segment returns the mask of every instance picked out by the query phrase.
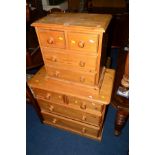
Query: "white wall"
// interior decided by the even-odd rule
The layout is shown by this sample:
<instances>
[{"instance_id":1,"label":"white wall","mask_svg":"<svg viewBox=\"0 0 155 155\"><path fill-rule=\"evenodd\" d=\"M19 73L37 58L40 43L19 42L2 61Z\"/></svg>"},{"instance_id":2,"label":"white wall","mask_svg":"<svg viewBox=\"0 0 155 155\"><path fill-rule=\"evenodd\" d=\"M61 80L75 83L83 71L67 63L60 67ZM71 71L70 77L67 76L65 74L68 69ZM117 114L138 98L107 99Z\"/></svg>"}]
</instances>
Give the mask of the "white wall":
<instances>
[{"instance_id":1,"label":"white wall","mask_svg":"<svg viewBox=\"0 0 155 155\"><path fill-rule=\"evenodd\" d=\"M62 10L67 10L68 8L68 1L66 1L58 5L49 5L49 1L47 0L42 0L43 10L48 11L52 9L53 8L58 8Z\"/></svg>"}]
</instances>

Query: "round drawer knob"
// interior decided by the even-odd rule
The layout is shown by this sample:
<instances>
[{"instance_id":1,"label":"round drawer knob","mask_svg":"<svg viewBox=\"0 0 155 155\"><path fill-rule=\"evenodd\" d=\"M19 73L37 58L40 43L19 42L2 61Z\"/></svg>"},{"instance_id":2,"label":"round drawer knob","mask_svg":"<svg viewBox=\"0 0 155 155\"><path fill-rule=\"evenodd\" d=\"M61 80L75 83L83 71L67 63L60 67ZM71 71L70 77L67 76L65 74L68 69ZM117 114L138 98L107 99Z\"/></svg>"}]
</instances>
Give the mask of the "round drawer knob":
<instances>
[{"instance_id":1,"label":"round drawer knob","mask_svg":"<svg viewBox=\"0 0 155 155\"><path fill-rule=\"evenodd\" d=\"M79 47L82 48L84 47L84 42L82 41L81 40L78 44Z\"/></svg>"},{"instance_id":2,"label":"round drawer knob","mask_svg":"<svg viewBox=\"0 0 155 155\"><path fill-rule=\"evenodd\" d=\"M78 103L77 99L76 101L75 99L75 103Z\"/></svg>"},{"instance_id":3,"label":"round drawer knob","mask_svg":"<svg viewBox=\"0 0 155 155\"><path fill-rule=\"evenodd\" d=\"M85 66L85 62L81 61L80 61L79 65L81 66L79 67L84 67Z\"/></svg>"},{"instance_id":4,"label":"round drawer knob","mask_svg":"<svg viewBox=\"0 0 155 155\"><path fill-rule=\"evenodd\" d=\"M86 116L83 116L82 119L84 121L86 121Z\"/></svg>"},{"instance_id":5,"label":"round drawer knob","mask_svg":"<svg viewBox=\"0 0 155 155\"><path fill-rule=\"evenodd\" d=\"M53 111L54 110L54 106L51 105L49 108L50 111Z\"/></svg>"},{"instance_id":6,"label":"round drawer knob","mask_svg":"<svg viewBox=\"0 0 155 155\"><path fill-rule=\"evenodd\" d=\"M71 40L71 43L73 44L77 43L73 40Z\"/></svg>"},{"instance_id":7,"label":"round drawer knob","mask_svg":"<svg viewBox=\"0 0 155 155\"><path fill-rule=\"evenodd\" d=\"M57 120L55 117L52 122L54 124L56 124Z\"/></svg>"},{"instance_id":8,"label":"round drawer knob","mask_svg":"<svg viewBox=\"0 0 155 155\"><path fill-rule=\"evenodd\" d=\"M81 83L85 82L85 77L81 76L80 78L80 82L83 82Z\"/></svg>"},{"instance_id":9,"label":"round drawer knob","mask_svg":"<svg viewBox=\"0 0 155 155\"><path fill-rule=\"evenodd\" d=\"M93 101L92 103L93 107L96 111L97 109L96 105Z\"/></svg>"},{"instance_id":10,"label":"round drawer knob","mask_svg":"<svg viewBox=\"0 0 155 155\"><path fill-rule=\"evenodd\" d=\"M51 96L51 94L49 93L47 93L45 98L48 100L50 100Z\"/></svg>"},{"instance_id":11,"label":"round drawer knob","mask_svg":"<svg viewBox=\"0 0 155 155\"><path fill-rule=\"evenodd\" d=\"M62 99L62 96L59 95L58 98L61 99Z\"/></svg>"},{"instance_id":12,"label":"round drawer knob","mask_svg":"<svg viewBox=\"0 0 155 155\"><path fill-rule=\"evenodd\" d=\"M51 61L52 59L52 62L57 62L57 58L56 57L52 57Z\"/></svg>"},{"instance_id":13,"label":"round drawer knob","mask_svg":"<svg viewBox=\"0 0 155 155\"><path fill-rule=\"evenodd\" d=\"M60 73L59 71L56 71L55 74L56 77L59 77Z\"/></svg>"},{"instance_id":14,"label":"round drawer knob","mask_svg":"<svg viewBox=\"0 0 155 155\"><path fill-rule=\"evenodd\" d=\"M86 130L83 126L82 131L82 133L86 133Z\"/></svg>"},{"instance_id":15,"label":"round drawer knob","mask_svg":"<svg viewBox=\"0 0 155 155\"><path fill-rule=\"evenodd\" d=\"M59 40L63 40L63 37L58 37Z\"/></svg>"},{"instance_id":16,"label":"round drawer knob","mask_svg":"<svg viewBox=\"0 0 155 155\"><path fill-rule=\"evenodd\" d=\"M54 43L54 39L52 37L48 39L47 42L49 44L53 44Z\"/></svg>"},{"instance_id":17,"label":"round drawer knob","mask_svg":"<svg viewBox=\"0 0 155 155\"><path fill-rule=\"evenodd\" d=\"M86 104L84 103L82 103L80 107L82 108L80 109L86 109Z\"/></svg>"}]
</instances>

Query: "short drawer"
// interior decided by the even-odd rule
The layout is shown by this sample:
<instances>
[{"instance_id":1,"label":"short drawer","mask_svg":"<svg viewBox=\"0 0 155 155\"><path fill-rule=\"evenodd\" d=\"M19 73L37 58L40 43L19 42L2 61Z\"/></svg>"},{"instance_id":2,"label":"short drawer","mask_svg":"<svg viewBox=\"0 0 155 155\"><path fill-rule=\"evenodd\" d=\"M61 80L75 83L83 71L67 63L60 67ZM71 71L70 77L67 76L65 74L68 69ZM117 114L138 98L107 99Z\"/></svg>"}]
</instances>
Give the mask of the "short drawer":
<instances>
[{"instance_id":1,"label":"short drawer","mask_svg":"<svg viewBox=\"0 0 155 155\"><path fill-rule=\"evenodd\" d=\"M68 43L69 49L74 50L86 51L91 53L92 52L97 52L98 48L98 35L96 34L90 34L80 33L68 32Z\"/></svg>"},{"instance_id":2,"label":"short drawer","mask_svg":"<svg viewBox=\"0 0 155 155\"><path fill-rule=\"evenodd\" d=\"M83 110L76 106L68 104L68 105L65 104L53 103L38 99L38 103L41 109L41 111L44 111L50 113L61 115L65 117L68 117L72 119L88 123L88 124L97 125L95 126L100 126L102 118L102 114L98 112L92 111L91 112L87 110Z\"/></svg>"},{"instance_id":3,"label":"short drawer","mask_svg":"<svg viewBox=\"0 0 155 155\"><path fill-rule=\"evenodd\" d=\"M52 50L52 51L49 49L42 49L42 50L44 57L45 64L52 66L59 67L59 68L62 67L68 69L68 68L74 70L76 69L77 70L88 72L95 72L96 70L97 56L88 56L77 54L61 53L56 52L58 51Z\"/></svg>"},{"instance_id":4,"label":"short drawer","mask_svg":"<svg viewBox=\"0 0 155 155\"><path fill-rule=\"evenodd\" d=\"M45 68L46 66L46 71L49 76L60 79L65 80L71 81L73 82L77 82L83 84L94 86L95 82L96 73L95 75L95 73L91 73L87 74L83 72L82 74L82 72L78 72L70 70L66 70L58 68L54 68L46 65Z\"/></svg>"},{"instance_id":5,"label":"short drawer","mask_svg":"<svg viewBox=\"0 0 155 155\"><path fill-rule=\"evenodd\" d=\"M48 124L64 129L75 132L80 133L82 135L86 135L96 137L96 138L99 137L101 129L98 127L97 127L90 125L80 122L67 118L56 115L43 112L42 111L43 120L44 118L44 123Z\"/></svg>"},{"instance_id":6,"label":"short drawer","mask_svg":"<svg viewBox=\"0 0 155 155\"><path fill-rule=\"evenodd\" d=\"M63 31L56 31L48 29L39 29L38 28L37 33L39 37L39 40L42 47L46 47L61 48L65 48L65 36Z\"/></svg>"},{"instance_id":7,"label":"short drawer","mask_svg":"<svg viewBox=\"0 0 155 155\"><path fill-rule=\"evenodd\" d=\"M65 102L65 100L64 95L52 92L46 91L41 89L33 88L33 92L34 92L36 98L38 99L42 99L50 102L54 102L55 104L55 102L58 103L56 102L64 104Z\"/></svg>"},{"instance_id":8,"label":"short drawer","mask_svg":"<svg viewBox=\"0 0 155 155\"><path fill-rule=\"evenodd\" d=\"M104 111L105 107L104 105L98 104L98 103L85 100L75 97L68 96L67 99L68 99L68 103L71 104L79 106L81 109L85 110L89 109L101 112L102 113Z\"/></svg>"}]
</instances>

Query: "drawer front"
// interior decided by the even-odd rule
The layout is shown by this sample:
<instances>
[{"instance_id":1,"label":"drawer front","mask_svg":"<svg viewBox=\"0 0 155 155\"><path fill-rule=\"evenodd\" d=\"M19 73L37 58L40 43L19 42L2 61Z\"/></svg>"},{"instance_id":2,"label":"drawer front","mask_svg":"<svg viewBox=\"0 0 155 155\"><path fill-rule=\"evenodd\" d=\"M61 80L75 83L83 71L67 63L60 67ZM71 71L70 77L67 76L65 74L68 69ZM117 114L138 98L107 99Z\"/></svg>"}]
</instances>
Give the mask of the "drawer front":
<instances>
[{"instance_id":1,"label":"drawer front","mask_svg":"<svg viewBox=\"0 0 155 155\"><path fill-rule=\"evenodd\" d=\"M42 50L43 52L45 63L46 64L51 66L60 67L58 68L62 67L67 69L69 68L73 70L75 69L77 70L89 72L95 72L96 68L97 57L95 56L87 56L76 54L60 53L56 52L52 50L52 51L49 49L44 49Z\"/></svg>"},{"instance_id":2,"label":"drawer front","mask_svg":"<svg viewBox=\"0 0 155 155\"><path fill-rule=\"evenodd\" d=\"M58 31L50 30L50 29L48 30L44 29L40 29L36 32L38 33L41 46L45 47L60 48L65 48L65 36L63 31Z\"/></svg>"},{"instance_id":3,"label":"drawer front","mask_svg":"<svg viewBox=\"0 0 155 155\"><path fill-rule=\"evenodd\" d=\"M73 50L77 50L91 52L97 52L98 48L98 35L92 34L76 33L69 32L68 35L68 43L69 49Z\"/></svg>"},{"instance_id":4,"label":"drawer front","mask_svg":"<svg viewBox=\"0 0 155 155\"><path fill-rule=\"evenodd\" d=\"M80 122L70 119L56 115L43 112L42 111L42 115L44 119L44 123L45 123L58 127L68 130L69 130L80 133L80 134L85 135L89 135L91 136L98 137L100 133L100 128L98 127L93 126Z\"/></svg>"},{"instance_id":5,"label":"drawer front","mask_svg":"<svg viewBox=\"0 0 155 155\"><path fill-rule=\"evenodd\" d=\"M66 102L65 103L65 99L64 95L56 93L43 90L35 88L34 87L33 91L37 99L42 99L50 102L59 103L65 104Z\"/></svg>"},{"instance_id":6,"label":"drawer front","mask_svg":"<svg viewBox=\"0 0 155 155\"><path fill-rule=\"evenodd\" d=\"M103 105L101 105L97 103L89 101L84 100L74 97L72 97L68 96L68 103L71 104L79 106L81 109L85 110L89 109L101 112L102 113L105 108L105 106Z\"/></svg>"},{"instance_id":7,"label":"drawer front","mask_svg":"<svg viewBox=\"0 0 155 155\"><path fill-rule=\"evenodd\" d=\"M61 104L57 103L57 104L55 103L47 102L43 100L38 99L38 103L42 111L44 111L50 113L61 115L65 117L69 117L69 118L84 122L88 123L93 125L100 126L100 123L102 119L101 118L101 114L97 113L93 112L95 113L88 113L88 112L76 107L76 106Z\"/></svg>"},{"instance_id":8,"label":"drawer front","mask_svg":"<svg viewBox=\"0 0 155 155\"><path fill-rule=\"evenodd\" d=\"M76 72L70 70L58 69L47 66L46 67L46 71L49 76L60 79L65 80L76 82L83 84L90 85L94 86L95 82L95 75L97 75L92 73L91 75L90 73L88 74L84 73Z\"/></svg>"}]
</instances>

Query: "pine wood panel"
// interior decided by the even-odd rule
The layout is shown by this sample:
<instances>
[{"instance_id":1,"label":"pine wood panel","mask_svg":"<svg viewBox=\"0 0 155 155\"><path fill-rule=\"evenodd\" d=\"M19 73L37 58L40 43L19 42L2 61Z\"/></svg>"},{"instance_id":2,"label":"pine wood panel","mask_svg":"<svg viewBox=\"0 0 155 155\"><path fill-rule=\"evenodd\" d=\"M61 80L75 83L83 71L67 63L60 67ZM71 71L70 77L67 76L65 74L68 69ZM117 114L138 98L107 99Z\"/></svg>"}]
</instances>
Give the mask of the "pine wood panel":
<instances>
[{"instance_id":1,"label":"pine wood panel","mask_svg":"<svg viewBox=\"0 0 155 155\"><path fill-rule=\"evenodd\" d=\"M44 62L49 66L54 66L60 68L68 69L69 68L71 70L76 70L85 72L89 72L91 73L96 71L97 56L84 55L78 54L74 52L75 53L68 53L68 51L57 50L52 50L48 48L42 48L42 52L44 57Z\"/></svg>"},{"instance_id":2,"label":"pine wood panel","mask_svg":"<svg viewBox=\"0 0 155 155\"><path fill-rule=\"evenodd\" d=\"M71 96L67 96L64 94L55 93L53 92L41 89L33 88L33 92L34 96L38 99L41 99L49 102L63 104L67 104L76 106L77 108L85 111L91 111L91 113L95 113L93 112L94 110L100 112L100 114L102 113L104 108L105 108L105 106L97 103L95 102L91 102L87 100L85 100L75 97Z\"/></svg>"},{"instance_id":3,"label":"pine wood panel","mask_svg":"<svg viewBox=\"0 0 155 155\"><path fill-rule=\"evenodd\" d=\"M53 126L54 126L67 130L75 132L80 134L81 135L89 136L97 139L100 137L101 132L101 128L90 125L80 122L74 120L59 116L59 115L50 114L48 113L42 112L42 117L43 115L44 120L43 122L47 124L49 124Z\"/></svg>"},{"instance_id":4,"label":"pine wood panel","mask_svg":"<svg viewBox=\"0 0 155 155\"><path fill-rule=\"evenodd\" d=\"M46 70L47 74L51 77L65 80L72 81L88 85L90 85L94 86L95 80L95 78L96 74L91 73L87 73L87 74L83 72L79 72L71 70L67 70L60 68L56 68L46 65Z\"/></svg>"},{"instance_id":5,"label":"pine wood panel","mask_svg":"<svg viewBox=\"0 0 155 155\"><path fill-rule=\"evenodd\" d=\"M95 102L91 102L87 100L82 99L75 97L70 96L66 97L68 98L68 103L72 105L76 105L82 109L85 110L91 109L92 110L98 111L102 113L104 108L105 108L105 106L97 103Z\"/></svg>"},{"instance_id":6,"label":"pine wood panel","mask_svg":"<svg viewBox=\"0 0 155 155\"><path fill-rule=\"evenodd\" d=\"M34 23L33 22L32 26L39 27L43 26L46 27L50 27L52 26L53 28L60 29L65 27L66 30L71 30L71 29L75 30L79 29L102 32L105 32L112 18L112 15L106 14L97 14L79 13L69 13L61 14L63 13L59 13L55 14L51 14L43 18L38 20Z\"/></svg>"},{"instance_id":7,"label":"pine wood panel","mask_svg":"<svg viewBox=\"0 0 155 155\"><path fill-rule=\"evenodd\" d=\"M41 89L34 88L33 90L35 97L41 99L51 102L57 103L57 102L61 104L65 104L65 98L63 94L57 93L56 93L49 91Z\"/></svg>"},{"instance_id":8,"label":"pine wood panel","mask_svg":"<svg viewBox=\"0 0 155 155\"><path fill-rule=\"evenodd\" d=\"M90 124L97 126L100 126L101 125L102 115L105 115L99 112L90 110L84 110L75 105L66 104L54 103L49 102L39 99L38 98L38 103L42 111L48 112L49 113L56 114L73 119L79 121Z\"/></svg>"},{"instance_id":9,"label":"pine wood panel","mask_svg":"<svg viewBox=\"0 0 155 155\"><path fill-rule=\"evenodd\" d=\"M54 30L46 29L41 28L43 29L38 29L38 31L37 32L39 37L40 43L41 46L55 48L65 48L65 38L64 33L65 32L61 31Z\"/></svg>"},{"instance_id":10,"label":"pine wood panel","mask_svg":"<svg viewBox=\"0 0 155 155\"><path fill-rule=\"evenodd\" d=\"M81 52L82 53L86 51L93 52L97 52L98 50L98 35L94 34L95 35L91 34L91 35L87 33L86 33L71 32L67 33L68 37L68 41L69 49L74 50L80 50Z\"/></svg>"}]
</instances>

